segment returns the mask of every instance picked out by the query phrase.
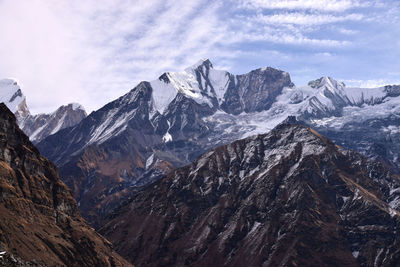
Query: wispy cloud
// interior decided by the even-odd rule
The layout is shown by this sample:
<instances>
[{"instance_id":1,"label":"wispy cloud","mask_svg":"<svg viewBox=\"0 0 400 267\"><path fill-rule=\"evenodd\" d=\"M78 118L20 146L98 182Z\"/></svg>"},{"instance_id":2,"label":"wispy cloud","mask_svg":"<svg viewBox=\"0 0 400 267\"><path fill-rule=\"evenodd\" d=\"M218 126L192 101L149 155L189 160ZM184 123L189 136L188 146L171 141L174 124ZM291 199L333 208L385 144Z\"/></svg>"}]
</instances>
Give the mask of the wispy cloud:
<instances>
[{"instance_id":1,"label":"wispy cloud","mask_svg":"<svg viewBox=\"0 0 400 267\"><path fill-rule=\"evenodd\" d=\"M241 2L245 7L250 8L278 9L316 10L323 11L329 11L340 12L348 10L353 8L369 6L368 1L346 0L245 0Z\"/></svg>"},{"instance_id":2,"label":"wispy cloud","mask_svg":"<svg viewBox=\"0 0 400 267\"><path fill-rule=\"evenodd\" d=\"M12 1L0 1L0 12L1 16L0 31L2 38L0 46L0 56L3 62L0 66L1 77L10 76L19 78L23 83L28 102L34 111L48 111L66 102L75 101L82 102L90 111L124 93L142 79L154 79L164 71L177 69L192 63L203 57L211 57L218 54L214 47L224 39L224 26L219 20L217 12L220 4L200 0L186 1L165 1L153 0L140 3L122 0L104 1L100 4L96 1Z\"/></svg>"},{"instance_id":3,"label":"wispy cloud","mask_svg":"<svg viewBox=\"0 0 400 267\"><path fill-rule=\"evenodd\" d=\"M267 32L253 33L241 33L236 35L237 41L260 41L274 43L278 44L299 45L306 45L324 47L341 47L349 45L350 43L349 41L343 40L322 39L312 38L307 37L299 33L293 33L281 31L270 31L272 32L265 31Z\"/></svg>"},{"instance_id":4,"label":"wispy cloud","mask_svg":"<svg viewBox=\"0 0 400 267\"><path fill-rule=\"evenodd\" d=\"M262 23L278 25L279 24L286 24L305 25L309 26L314 25L319 25L338 22L349 21L360 21L365 17L361 14L355 14L357 13L343 15L321 14L308 14L301 12L296 12L294 13L281 13L270 15L264 15L258 14L257 19Z\"/></svg>"}]
</instances>

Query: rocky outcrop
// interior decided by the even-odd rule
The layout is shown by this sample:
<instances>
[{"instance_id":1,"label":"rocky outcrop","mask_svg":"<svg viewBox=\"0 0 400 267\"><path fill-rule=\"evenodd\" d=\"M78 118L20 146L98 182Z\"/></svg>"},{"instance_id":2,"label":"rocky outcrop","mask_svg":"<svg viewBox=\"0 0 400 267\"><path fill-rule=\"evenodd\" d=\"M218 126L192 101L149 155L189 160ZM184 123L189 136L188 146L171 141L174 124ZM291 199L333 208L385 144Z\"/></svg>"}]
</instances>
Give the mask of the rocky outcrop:
<instances>
[{"instance_id":1,"label":"rocky outcrop","mask_svg":"<svg viewBox=\"0 0 400 267\"><path fill-rule=\"evenodd\" d=\"M131 266L126 261L113 251L111 243L97 233L80 216L76 202L67 186L59 179L55 165L42 156L26 135L17 127L16 118L4 104L0 104L0 241L1 258L0 263L6 265L11 263L18 266Z\"/></svg>"},{"instance_id":2,"label":"rocky outcrop","mask_svg":"<svg viewBox=\"0 0 400 267\"><path fill-rule=\"evenodd\" d=\"M113 213L108 222L100 231L115 243L117 251L138 265L155 266L315 266L396 266L400 259L399 242L400 238L398 230L400 225L399 198L400 183L399 176L391 172L380 163L370 161L356 153L345 150L306 126L299 124L293 118L276 127L269 133L240 140L205 153L190 165L176 170L138 193Z\"/></svg>"}]
</instances>

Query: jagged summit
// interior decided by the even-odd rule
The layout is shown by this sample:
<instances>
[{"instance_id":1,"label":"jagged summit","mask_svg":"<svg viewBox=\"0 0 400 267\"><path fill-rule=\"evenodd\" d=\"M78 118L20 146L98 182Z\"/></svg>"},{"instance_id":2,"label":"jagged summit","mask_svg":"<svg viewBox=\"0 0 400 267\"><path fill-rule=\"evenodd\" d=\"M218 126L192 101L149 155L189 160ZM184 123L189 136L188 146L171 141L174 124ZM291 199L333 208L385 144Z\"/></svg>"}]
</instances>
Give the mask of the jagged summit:
<instances>
[{"instance_id":1,"label":"jagged summit","mask_svg":"<svg viewBox=\"0 0 400 267\"><path fill-rule=\"evenodd\" d=\"M328 76L325 76L320 78L309 82L308 85L309 86L313 88L320 88L323 86L333 87L336 88L341 87L345 87L345 84L342 82L340 82Z\"/></svg>"},{"instance_id":2,"label":"jagged summit","mask_svg":"<svg viewBox=\"0 0 400 267\"><path fill-rule=\"evenodd\" d=\"M214 69L212 64L209 59L203 59L194 65L186 69L182 72L168 72L163 74L157 80L150 82L153 90L152 96L154 105L154 110L162 114L177 96L180 95L193 100L200 105L207 106L214 111L219 109L229 113L235 113L260 111L265 109L270 105L272 100L276 97L285 86L292 87L293 84L288 73L269 67L255 70L243 75L233 75L226 71ZM258 83L257 87L249 86L250 81Z\"/></svg>"},{"instance_id":3,"label":"jagged summit","mask_svg":"<svg viewBox=\"0 0 400 267\"><path fill-rule=\"evenodd\" d=\"M200 60L191 66L185 69L186 72L191 72L196 69L200 68L205 67L205 69L209 69L213 68L213 65L209 59L202 59Z\"/></svg>"}]
</instances>

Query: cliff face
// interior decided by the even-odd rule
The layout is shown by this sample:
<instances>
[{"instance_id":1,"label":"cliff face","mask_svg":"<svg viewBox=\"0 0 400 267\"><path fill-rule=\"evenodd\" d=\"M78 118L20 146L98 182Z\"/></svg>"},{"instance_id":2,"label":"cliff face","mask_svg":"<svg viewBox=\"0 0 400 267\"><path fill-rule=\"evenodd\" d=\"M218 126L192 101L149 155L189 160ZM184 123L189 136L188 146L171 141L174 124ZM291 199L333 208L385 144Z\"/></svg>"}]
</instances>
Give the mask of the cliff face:
<instances>
[{"instance_id":1,"label":"cliff face","mask_svg":"<svg viewBox=\"0 0 400 267\"><path fill-rule=\"evenodd\" d=\"M111 216L100 232L113 241L117 251L137 265L156 266L351 266L395 266L400 262L399 240L400 214L398 201L400 184L399 177L389 171L382 165L368 160L358 154L344 150L310 128L288 121L277 127L268 134L247 138L205 153L192 164L176 170L158 182L151 185L134 196Z\"/></svg>"},{"instance_id":2,"label":"cliff face","mask_svg":"<svg viewBox=\"0 0 400 267\"><path fill-rule=\"evenodd\" d=\"M5 252L0 260L0 266L10 264L15 258L14 264L22 266L26 264L50 266L129 266L129 264L116 253L112 249L111 243L94 231L80 216L77 205L69 190L63 182L59 179L55 165L42 156L16 124L16 118L4 104L0 104L0 241L0 251Z\"/></svg>"}]
</instances>

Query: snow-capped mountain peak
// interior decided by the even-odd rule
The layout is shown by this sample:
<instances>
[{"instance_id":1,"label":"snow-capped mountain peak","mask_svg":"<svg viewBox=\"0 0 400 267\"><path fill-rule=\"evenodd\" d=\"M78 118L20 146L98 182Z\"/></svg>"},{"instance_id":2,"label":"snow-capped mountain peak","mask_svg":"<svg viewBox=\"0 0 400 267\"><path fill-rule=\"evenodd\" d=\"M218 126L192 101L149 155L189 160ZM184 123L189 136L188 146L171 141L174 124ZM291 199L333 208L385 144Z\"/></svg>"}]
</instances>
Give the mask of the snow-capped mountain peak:
<instances>
[{"instance_id":1,"label":"snow-capped mountain peak","mask_svg":"<svg viewBox=\"0 0 400 267\"><path fill-rule=\"evenodd\" d=\"M12 79L0 79L0 102L4 102L11 111L17 115L18 119L24 118L30 114L26 104L25 96L23 94L20 87L16 81Z\"/></svg>"},{"instance_id":2,"label":"snow-capped mountain peak","mask_svg":"<svg viewBox=\"0 0 400 267\"><path fill-rule=\"evenodd\" d=\"M175 98L179 94L191 99L202 105L206 104L210 107L214 107L216 103L215 99L218 99L219 104L221 102L226 91L229 78L229 73L221 70L215 70L210 60L208 59L204 59L180 72L167 72L160 76L159 79L150 82L151 86L153 90L152 95L154 107L160 114L163 114L167 107Z\"/></svg>"},{"instance_id":3,"label":"snow-capped mountain peak","mask_svg":"<svg viewBox=\"0 0 400 267\"><path fill-rule=\"evenodd\" d=\"M344 86L346 85L342 82L336 80L328 76L325 76L320 78L309 82L308 85L312 88L313 88L317 89L322 87L326 87L330 89L338 89L346 87Z\"/></svg>"},{"instance_id":4,"label":"snow-capped mountain peak","mask_svg":"<svg viewBox=\"0 0 400 267\"><path fill-rule=\"evenodd\" d=\"M209 59L202 59L200 60L191 66L185 69L185 72L189 72L188 73L192 72L197 69L202 68L209 69L214 67Z\"/></svg>"},{"instance_id":5,"label":"snow-capped mountain peak","mask_svg":"<svg viewBox=\"0 0 400 267\"><path fill-rule=\"evenodd\" d=\"M209 59L203 59L181 72L168 72L163 74L156 80L150 83L153 90L152 95L152 102L154 107L151 109L155 115L155 110L163 114L172 101L179 95L183 96L184 98L194 100L197 104L208 107L214 111L221 110L231 114L238 114L265 110L269 108L276 96L280 94L283 88L293 86L288 73L280 70L269 67L261 68L242 75L233 75L226 71L215 69Z\"/></svg>"}]
</instances>

